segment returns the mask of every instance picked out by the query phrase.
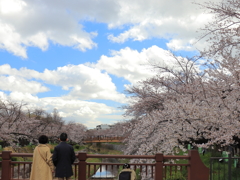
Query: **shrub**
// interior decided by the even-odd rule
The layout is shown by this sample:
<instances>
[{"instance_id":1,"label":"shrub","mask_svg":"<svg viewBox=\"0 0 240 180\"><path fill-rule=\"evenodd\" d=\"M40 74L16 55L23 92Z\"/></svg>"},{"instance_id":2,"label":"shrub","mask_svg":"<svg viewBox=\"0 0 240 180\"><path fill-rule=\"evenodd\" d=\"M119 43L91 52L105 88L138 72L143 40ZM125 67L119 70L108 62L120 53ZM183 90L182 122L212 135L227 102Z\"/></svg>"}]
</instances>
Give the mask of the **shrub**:
<instances>
[{"instance_id":1,"label":"shrub","mask_svg":"<svg viewBox=\"0 0 240 180\"><path fill-rule=\"evenodd\" d=\"M79 145L75 145L75 149L79 150L78 149L81 147Z\"/></svg>"}]
</instances>

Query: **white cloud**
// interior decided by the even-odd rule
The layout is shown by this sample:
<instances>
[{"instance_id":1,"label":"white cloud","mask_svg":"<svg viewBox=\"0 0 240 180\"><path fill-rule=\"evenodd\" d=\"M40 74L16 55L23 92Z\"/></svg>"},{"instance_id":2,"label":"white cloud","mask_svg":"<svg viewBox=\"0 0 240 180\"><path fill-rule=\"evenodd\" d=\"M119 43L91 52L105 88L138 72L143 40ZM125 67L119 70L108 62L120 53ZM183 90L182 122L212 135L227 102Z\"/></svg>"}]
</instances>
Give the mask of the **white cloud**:
<instances>
[{"instance_id":1,"label":"white cloud","mask_svg":"<svg viewBox=\"0 0 240 180\"><path fill-rule=\"evenodd\" d=\"M11 92L9 96L4 93L0 91L0 98L3 99L9 99L13 101L14 102L18 102L27 103L27 107L31 109L32 108L41 108L47 111L48 112L52 112L54 108L57 108L62 117L67 121L73 121L84 124L85 125L90 128L94 128L96 125L101 124L101 123L102 122L97 119L102 115L113 114L117 112L119 113L121 111L111 107L110 107L102 103L89 102L85 101L77 100L67 100L60 97L55 97L39 98L28 93Z\"/></svg>"},{"instance_id":2,"label":"white cloud","mask_svg":"<svg viewBox=\"0 0 240 180\"><path fill-rule=\"evenodd\" d=\"M113 42L119 43L123 43L128 40L131 39L133 39L135 41L141 41L146 39L149 38L148 35L148 33L144 30L139 29L141 28L135 27L129 30L124 32L125 33L122 33L116 37L111 34L108 37L109 40Z\"/></svg>"},{"instance_id":3,"label":"white cloud","mask_svg":"<svg viewBox=\"0 0 240 180\"><path fill-rule=\"evenodd\" d=\"M167 43L168 48L173 50L176 51L182 50L186 50L190 51L195 49L193 47L192 44L197 40L193 40L189 39L189 43L191 44L185 44L186 42L184 40L180 39L173 39L172 41L171 39L169 43Z\"/></svg>"},{"instance_id":4,"label":"white cloud","mask_svg":"<svg viewBox=\"0 0 240 180\"><path fill-rule=\"evenodd\" d=\"M156 72L150 64L154 63L158 63L159 65L164 66L174 67L175 65L175 60L171 54L167 51L160 48L156 46L152 46L151 48L145 49L145 48L140 52L133 50L128 47L119 51L113 51L112 53L112 57L102 56L96 65L92 65L100 69L106 70L109 74L113 74L119 77L123 77L127 80L133 84L137 83L138 81L143 80L147 78L149 78L156 74Z\"/></svg>"},{"instance_id":5,"label":"white cloud","mask_svg":"<svg viewBox=\"0 0 240 180\"><path fill-rule=\"evenodd\" d=\"M106 105L102 103L89 102L78 100L67 100L59 98L54 99L50 98L45 99L44 97L41 101L45 101L45 100L49 103L50 101L51 107L48 108L51 108L56 107L59 111L60 112L64 113L65 118L63 119L69 120L73 120L76 122L82 123L88 127L94 128L94 127L102 122L98 119L103 115L110 115L121 111L119 110L114 108Z\"/></svg>"},{"instance_id":6,"label":"white cloud","mask_svg":"<svg viewBox=\"0 0 240 180\"><path fill-rule=\"evenodd\" d=\"M0 96L1 100L7 100L8 97L7 96L4 92L0 91Z\"/></svg>"},{"instance_id":7,"label":"white cloud","mask_svg":"<svg viewBox=\"0 0 240 180\"><path fill-rule=\"evenodd\" d=\"M123 43L129 40L140 41L156 37L171 40L168 46L170 49L181 50L179 49L192 50L189 46L198 35L196 31L212 18L206 14L203 14L203 10L190 0L179 1L173 0L163 1L165 0L151 0L147 1L143 0L115 0L117 1L105 0L100 1L92 0L85 1L81 0L77 1L73 0L63 1L55 1L43 0L39 1L25 0L0 0L0 48L8 51L17 56L27 58L27 47L32 46L37 47L45 51L51 42L65 46L70 46L79 50L84 51L98 46L92 39L98 35L97 29L93 32L86 32L80 22L88 21L107 24L110 29L119 28L121 33L115 35L111 33L107 38L113 42ZM194 2L203 3L201 0L196 0ZM221 0L212 0L212 2L218 2Z\"/></svg>"},{"instance_id":8,"label":"white cloud","mask_svg":"<svg viewBox=\"0 0 240 180\"><path fill-rule=\"evenodd\" d=\"M50 70L46 69L42 72L37 71L25 68L16 69L7 64L0 66L0 89L6 91L10 91L12 97L21 99L21 93L26 96L48 91L48 84L60 87L67 92L60 98L65 100L63 101L68 101L72 99L85 100L92 100L99 99L110 100L122 103L127 103L128 101L125 95L118 92L116 86L113 82L109 74L124 78L132 84L134 84L144 79L151 77L157 73L149 64L152 63L157 63L163 66L176 67L175 60L169 52L156 46L153 46L147 49L143 48L141 52L128 48L122 49L119 51L112 51L111 56L101 56L101 57L96 64L88 64L70 65L59 67L55 70ZM75 114L84 113L83 109L80 111L74 111ZM45 103L46 106L53 102ZM31 99L31 97L27 97L26 98Z\"/></svg>"},{"instance_id":9,"label":"white cloud","mask_svg":"<svg viewBox=\"0 0 240 180\"><path fill-rule=\"evenodd\" d=\"M14 55L24 57L22 58L26 58L27 56L26 52L26 48L23 46L22 45L23 40L21 40L21 36L17 33L12 25L4 23L3 23L0 18L0 49L4 49L8 51L13 53Z\"/></svg>"},{"instance_id":10,"label":"white cloud","mask_svg":"<svg viewBox=\"0 0 240 180\"><path fill-rule=\"evenodd\" d=\"M12 68L9 64L2 64L4 65L0 65L0 75L7 75L16 76L27 79L37 78L41 77L41 73L37 71L29 69L23 67L18 70L16 68Z\"/></svg>"},{"instance_id":11,"label":"white cloud","mask_svg":"<svg viewBox=\"0 0 240 180\"><path fill-rule=\"evenodd\" d=\"M8 97L15 102L22 102L34 104L32 103L38 103L39 99L38 97L31 94L27 92L27 93L20 92L16 91L12 92L11 92ZM1 94L0 96L1 98Z\"/></svg>"},{"instance_id":12,"label":"white cloud","mask_svg":"<svg viewBox=\"0 0 240 180\"><path fill-rule=\"evenodd\" d=\"M74 98L83 100L96 99L102 99L111 100L124 103L126 102L126 98L124 94L118 93L115 85L112 81L111 77L106 73L101 72L99 69L86 66L82 64L78 65L70 65L59 67L55 70L51 70L45 69L42 73L32 70L25 68L20 68L19 70L12 68L7 64L0 66L0 75L6 75L4 76L0 76L0 89L10 91L16 91L26 93L33 93L44 92L48 90L45 86L41 85L42 83L54 85L62 87L63 90L67 90L70 92L63 97L66 99L70 99Z\"/></svg>"},{"instance_id":13,"label":"white cloud","mask_svg":"<svg viewBox=\"0 0 240 180\"><path fill-rule=\"evenodd\" d=\"M11 91L8 97L4 93L0 93L2 97L6 98L6 97L18 102L23 101L29 104L33 107L41 107L51 112L56 107L64 118L68 120L73 120L84 124L91 127L94 123L99 124L100 122L99 118L110 117L115 117L119 111L102 103L89 102L84 100L92 100L99 99L110 100L122 103L127 103L127 99L124 94L119 93L109 74L124 78L133 84L139 81L152 76L156 73L149 65L149 63L158 63L163 66L175 67L173 58L168 51L162 49L156 46L152 46L152 47L138 51L127 48L112 52L110 57L104 56L101 57L96 64L90 64L68 65L52 70L46 69L42 72L25 68L16 69L7 64L1 65L0 68L0 90ZM50 97L40 98L35 95L36 93L47 91L47 84L58 86L67 91L65 95L61 97ZM118 119L121 119L119 114Z\"/></svg>"},{"instance_id":14,"label":"white cloud","mask_svg":"<svg viewBox=\"0 0 240 180\"><path fill-rule=\"evenodd\" d=\"M23 92L27 93L34 94L41 92L45 92L49 90L48 88L35 81L28 81L24 79L19 77L9 76L0 76L0 89L6 91L10 91Z\"/></svg>"},{"instance_id":15,"label":"white cloud","mask_svg":"<svg viewBox=\"0 0 240 180\"><path fill-rule=\"evenodd\" d=\"M19 57L27 58L27 47L32 46L37 47L43 50L47 49L49 45L49 41L58 44L65 46L71 46L79 50L83 51L94 48L98 45L91 40L98 34L95 32L88 32L84 31L82 25L78 24L78 22L81 18L76 18L73 14L66 12L69 11L73 8L68 5L60 2L54 3L47 1L10 0L0 0L0 48L8 51Z\"/></svg>"},{"instance_id":16,"label":"white cloud","mask_svg":"<svg viewBox=\"0 0 240 180\"><path fill-rule=\"evenodd\" d=\"M115 85L110 77L107 73L102 73L99 69L86 66L86 65L81 64L79 65L68 65L63 67L59 67L58 69L53 71L45 70L42 74L40 78L47 83L62 86L65 90L69 89L70 93L64 97L66 98L79 98L83 100L94 99L106 99L121 102L125 102L125 95L118 93Z\"/></svg>"},{"instance_id":17,"label":"white cloud","mask_svg":"<svg viewBox=\"0 0 240 180\"><path fill-rule=\"evenodd\" d=\"M156 37L166 39L170 42L167 43L168 48L174 50L193 50L192 45L195 42L198 35L196 31L212 18L208 15L202 13L202 9L192 3L192 0L158 0L160 1L152 0L147 1L143 0L103 0L99 1L95 0L70 0L66 1L62 0L43 0L39 1L29 0L0 0L0 48L20 57L24 58L28 57L27 51L28 47L36 47L45 52L51 43L63 46L68 46L83 51L97 47L94 37L98 36L98 26L90 32L83 26L82 22L89 22L94 24L103 23L109 27L108 38L111 41L117 43L124 43L128 41L142 41ZM117 110L104 104L85 101L99 99L110 100L122 103L128 102L124 94L117 92L117 88L109 74L125 78L132 84L144 79L152 76L156 73L148 65L149 62L155 62L172 67L174 67L173 59L168 52L156 46L138 51L127 47L118 51L112 51L111 56L102 55L98 62L90 66L86 64L61 66L53 70L46 69L42 72L25 68L16 69L7 64L0 66L0 89L4 91L10 91L9 96L0 91L0 97L5 99L9 98L13 100L20 101L24 100L34 107L43 107L50 112L53 108L57 108L63 116L69 120L74 120L89 126L94 126L101 123L99 118L104 118L111 117L114 119L121 117L116 114ZM47 85L53 85L61 88L67 93L61 97L38 98L36 94L50 90ZM202 43L196 45L199 49L206 44ZM194 0L197 2L202 3L202 0ZM216 2L221 0L211 0L211 2Z\"/></svg>"},{"instance_id":18,"label":"white cloud","mask_svg":"<svg viewBox=\"0 0 240 180\"><path fill-rule=\"evenodd\" d=\"M48 43L48 39L47 35L42 32L40 32L31 36L28 37L30 38L26 38L28 39L24 41L24 45L25 44L28 46L33 46L38 47L42 50L44 51L47 50L49 44Z\"/></svg>"},{"instance_id":19,"label":"white cloud","mask_svg":"<svg viewBox=\"0 0 240 180\"><path fill-rule=\"evenodd\" d=\"M122 4L121 5L121 9L117 20L109 23L109 28L118 28L125 27L127 25L123 32L115 35L111 34L107 37L110 41L118 43L123 43L129 40L138 41L142 41L147 39L156 38L154 37L161 38L170 40L172 41L168 44L168 48L174 50L181 50L192 51L194 47L191 47L198 37L199 35L196 31L204 27L205 24L211 20L211 16L208 14L204 14L204 11L198 5L194 4L192 0L188 0L180 1L172 0L164 1L162 0L158 1L152 0L148 1L140 0L136 0L130 1L124 0L118 3ZM199 0L195 0L194 2L203 3L203 1ZM202 45L195 44L198 49ZM218 2L221 0L212 0Z\"/></svg>"},{"instance_id":20,"label":"white cloud","mask_svg":"<svg viewBox=\"0 0 240 180\"><path fill-rule=\"evenodd\" d=\"M2 0L0 3L0 11L4 14L8 14L13 13L20 12L25 5L26 7L26 3L24 1L18 0Z\"/></svg>"}]
</instances>

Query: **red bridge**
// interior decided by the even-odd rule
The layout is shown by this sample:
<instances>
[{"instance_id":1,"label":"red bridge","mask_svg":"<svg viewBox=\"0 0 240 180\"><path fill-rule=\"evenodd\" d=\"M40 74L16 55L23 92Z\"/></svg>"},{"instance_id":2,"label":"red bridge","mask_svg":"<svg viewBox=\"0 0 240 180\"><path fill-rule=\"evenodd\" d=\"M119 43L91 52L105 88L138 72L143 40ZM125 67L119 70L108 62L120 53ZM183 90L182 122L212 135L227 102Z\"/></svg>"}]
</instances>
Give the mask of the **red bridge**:
<instances>
[{"instance_id":1,"label":"red bridge","mask_svg":"<svg viewBox=\"0 0 240 180\"><path fill-rule=\"evenodd\" d=\"M93 137L88 137L83 140L84 143L101 142L121 142L123 141L125 137L121 136L91 136Z\"/></svg>"},{"instance_id":2,"label":"red bridge","mask_svg":"<svg viewBox=\"0 0 240 180\"><path fill-rule=\"evenodd\" d=\"M106 169L110 170L115 168L118 172L120 166L124 164L121 163L90 163L86 161L89 158L100 158L139 159L152 159L154 163L147 163L131 164L131 168L135 169L142 176L146 176L155 180L163 180L172 179L177 173L181 175L188 180L209 180L209 170L202 162L200 158L199 154L197 150L190 150L186 156L173 156L160 154L152 155L142 155L144 156L136 155L97 155L82 153L77 153L77 161L73 164L74 173L73 180L84 180L91 179L92 176L99 168L101 173L102 166ZM0 155L2 157L2 161L0 161L1 168L0 169L1 180L28 180L30 175L32 161L11 161L15 157L21 157L24 159L31 158L34 154L18 153L11 153L11 151L3 151ZM176 160L185 159L187 163L179 164L165 163L169 160ZM101 179L106 179L105 174L101 175ZM116 175L114 178L116 178L117 174Z\"/></svg>"}]
</instances>

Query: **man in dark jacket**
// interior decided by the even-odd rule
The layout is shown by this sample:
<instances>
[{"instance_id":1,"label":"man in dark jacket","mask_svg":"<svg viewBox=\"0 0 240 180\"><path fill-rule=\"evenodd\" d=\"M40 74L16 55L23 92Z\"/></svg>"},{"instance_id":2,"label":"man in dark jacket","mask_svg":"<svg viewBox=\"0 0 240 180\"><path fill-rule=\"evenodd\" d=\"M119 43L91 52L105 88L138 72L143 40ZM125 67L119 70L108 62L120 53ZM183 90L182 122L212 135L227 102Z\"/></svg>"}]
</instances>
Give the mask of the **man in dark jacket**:
<instances>
[{"instance_id":1,"label":"man in dark jacket","mask_svg":"<svg viewBox=\"0 0 240 180\"><path fill-rule=\"evenodd\" d=\"M65 142L69 139L67 139L67 135L66 133L62 133L60 136L60 141L61 141L54 149L53 155L52 158L54 165L56 166L55 177L58 177L58 180L64 180L65 177L67 180L71 179L70 178L73 174L72 165L74 162L76 158L73 147Z\"/></svg>"}]
</instances>

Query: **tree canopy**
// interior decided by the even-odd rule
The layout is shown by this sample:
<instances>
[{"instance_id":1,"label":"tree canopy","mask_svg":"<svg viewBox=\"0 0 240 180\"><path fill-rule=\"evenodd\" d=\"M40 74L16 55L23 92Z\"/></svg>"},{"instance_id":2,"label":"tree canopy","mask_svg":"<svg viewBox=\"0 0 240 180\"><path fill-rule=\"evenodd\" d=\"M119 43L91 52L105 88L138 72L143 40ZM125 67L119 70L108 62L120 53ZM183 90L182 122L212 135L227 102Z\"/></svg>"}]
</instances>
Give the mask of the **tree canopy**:
<instances>
[{"instance_id":1,"label":"tree canopy","mask_svg":"<svg viewBox=\"0 0 240 180\"><path fill-rule=\"evenodd\" d=\"M7 101L0 100L0 140L12 146L25 142L32 143L37 143L39 136L44 134L48 136L49 140L53 142L57 140L62 132L67 132L69 136L69 140L74 143L81 143L83 139L86 135L86 127L82 124L71 122L65 122L59 114L59 112L55 108L52 113L48 113L42 109L29 109L26 104Z\"/></svg>"},{"instance_id":2,"label":"tree canopy","mask_svg":"<svg viewBox=\"0 0 240 180\"><path fill-rule=\"evenodd\" d=\"M240 2L235 0L226 0L218 4L210 2L200 5L210 11L214 18L214 21L209 23L204 30L209 44L208 48L203 50L200 57L186 58L174 56L176 66L173 68L156 64L152 64L153 68L158 71L158 75L143 81L127 90L132 95L130 104L127 108L126 114L133 116L135 120L130 129L131 133L128 139L127 154L140 154L171 153L178 147L186 151L185 143L190 143L196 146L207 148L214 145L220 148L231 145L238 145L240 137L240 81L239 34L239 18Z\"/></svg>"}]
</instances>

